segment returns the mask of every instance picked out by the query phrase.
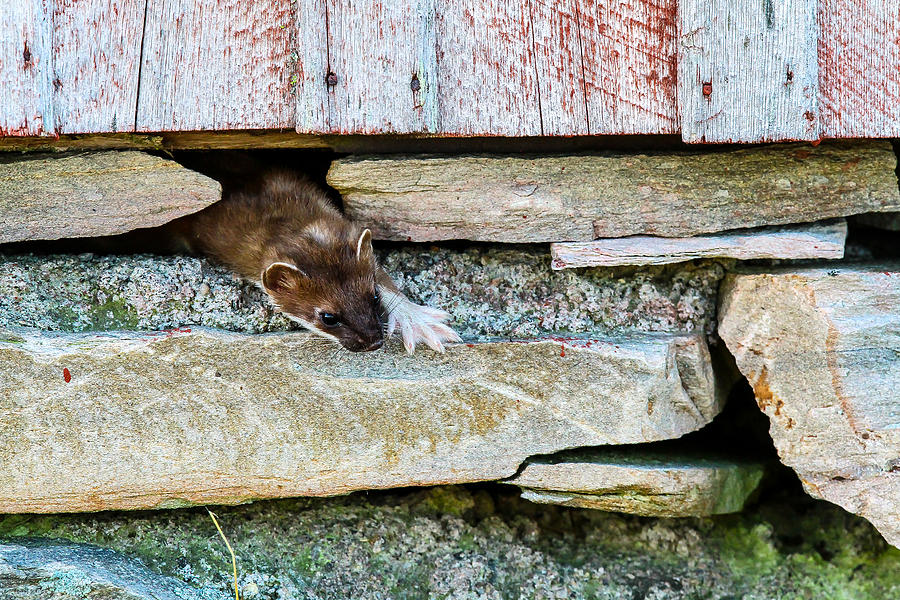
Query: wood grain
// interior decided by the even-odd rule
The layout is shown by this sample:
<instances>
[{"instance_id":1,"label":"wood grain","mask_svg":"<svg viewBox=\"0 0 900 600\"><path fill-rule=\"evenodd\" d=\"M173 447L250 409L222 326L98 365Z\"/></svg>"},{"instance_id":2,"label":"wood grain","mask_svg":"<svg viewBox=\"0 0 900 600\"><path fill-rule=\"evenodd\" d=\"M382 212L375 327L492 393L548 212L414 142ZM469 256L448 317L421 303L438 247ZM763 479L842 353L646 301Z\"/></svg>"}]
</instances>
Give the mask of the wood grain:
<instances>
[{"instance_id":1,"label":"wood grain","mask_svg":"<svg viewBox=\"0 0 900 600\"><path fill-rule=\"evenodd\" d=\"M446 1L436 15L436 30L440 40L437 54L441 131L461 135L543 135L538 79L534 59L534 36L528 2L482 2L475 0L461 0L457 2Z\"/></svg>"},{"instance_id":2,"label":"wood grain","mask_svg":"<svg viewBox=\"0 0 900 600\"><path fill-rule=\"evenodd\" d=\"M51 17L48 0L36 0L22 1L0 2L0 136L23 136L52 135L56 133L53 102L52 73Z\"/></svg>"},{"instance_id":3,"label":"wood grain","mask_svg":"<svg viewBox=\"0 0 900 600\"><path fill-rule=\"evenodd\" d=\"M577 267L668 264L703 258L732 258L740 260L765 259L843 259L847 228L846 220L839 220L796 226L732 231L715 235L679 238L666 238L651 236L634 236L622 238L602 239L588 242L551 243L551 267L555 270Z\"/></svg>"},{"instance_id":4,"label":"wood grain","mask_svg":"<svg viewBox=\"0 0 900 600\"><path fill-rule=\"evenodd\" d=\"M145 1L125 0L57 0L53 16L53 41L54 65L53 84L55 113L58 133L69 134L101 132L134 132L137 99L141 41L143 36Z\"/></svg>"},{"instance_id":5,"label":"wood grain","mask_svg":"<svg viewBox=\"0 0 900 600\"><path fill-rule=\"evenodd\" d=\"M816 0L682 0L679 5L678 103L681 111L681 129L683 140L690 142L747 142L819 139Z\"/></svg>"},{"instance_id":6,"label":"wood grain","mask_svg":"<svg viewBox=\"0 0 900 600\"><path fill-rule=\"evenodd\" d=\"M463 239L513 243L528 242L590 241L602 237L620 237L639 234L682 237L733 229L814 221L864 212L900 210L895 154L888 142L825 144L816 147L800 144L759 147L726 152L523 156L357 156L334 161L328 175L328 183L342 194L347 215L369 227L381 239L420 241Z\"/></svg>"},{"instance_id":7,"label":"wood grain","mask_svg":"<svg viewBox=\"0 0 900 600\"><path fill-rule=\"evenodd\" d=\"M633 133L669 133L676 132L674 74L674 0L632 0L613 7L590 0L532 0L520 3L432 0L410 2L354 3L318 0L299 4L297 15L297 44L302 63L298 71L296 130L302 133L431 133L447 135L501 135L516 136ZM308 24L326 22L326 29ZM326 82L328 72L334 74L330 85Z\"/></svg>"},{"instance_id":8,"label":"wood grain","mask_svg":"<svg viewBox=\"0 0 900 600\"><path fill-rule=\"evenodd\" d=\"M821 118L823 135L827 137L885 137L900 136L900 4L894 0L819 0L820 35L818 48Z\"/></svg>"},{"instance_id":9,"label":"wood grain","mask_svg":"<svg viewBox=\"0 0 900 600\"><path fill-rule=\"evenodd\" d=\"M676 107L676 0L624 0L616 2L599 2L595 0L577 0L585 75L585 91L590 134L678 133L679 129Z\"/></svg>"},{"instance_id":10,"label":"wood grain","mask_svg":"<svg viewBox=\"0 0 900 600\"><path fill-rule=\"evenodd\" d=\"M169 0L164 2L149 2L147 10L136 127L140 132L219 129L293 128L295 108L290 93L293 70L292 54L294 17L290 2L248 2L244 0Z\"/></svg>"}]
</instances>

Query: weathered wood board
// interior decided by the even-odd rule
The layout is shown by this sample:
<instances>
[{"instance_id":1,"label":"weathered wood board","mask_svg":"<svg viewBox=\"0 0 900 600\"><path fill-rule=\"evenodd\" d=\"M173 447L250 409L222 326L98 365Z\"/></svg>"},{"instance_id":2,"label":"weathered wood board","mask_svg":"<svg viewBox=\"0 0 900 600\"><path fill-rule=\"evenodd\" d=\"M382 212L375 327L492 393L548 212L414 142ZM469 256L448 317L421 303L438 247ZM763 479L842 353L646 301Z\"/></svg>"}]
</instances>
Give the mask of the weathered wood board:
<instances>
[{"instance_id":1,"label":"weathered wood board","mask_svg":"<svg viewBox=\"0 0 900 600\"><path fill-rule=\"evenodd\" d=\"M895 0L819 0L819 44L818 49L820 122L823 137L900 137L900 3Z\"/></svg>"},{"instance_id":2,"label":"weathered wood board","mask_svg":"<svg viewBox=\"0 0 900 600\"><path fill-rule=\"evenodd\" d=\"M809 145L795 144L709 153L608 154L534 157L520 156L353 156L333 162L327 182L342 194L347 215L369 227L381 239L420 241L463 239L502 242L539 242L584 241L641 234L671 237L690 236L733 229L813 221L859 213L896 210L900 205L895 156L888 142Z\"/></svg>"},{"instance_id":3,"label":"weathered wood board","mask_svg":"<svg viewBox=\"0 0 900 600\"><path fill-rule=\"evenodd\" d=\"M293 17L291 3L282 1L249 2L245 0L173 0L166 2L148 2L143 41L140 88L137 110L137 132L218 129L290 128L294 126L294 109L289 99L293 69Z\"/></svg>"},{"instance_id":4,"label":"weathered wood board","mask_svg":"<svg viewBox=\"0 0 900 600\"><path fill-rule=\"evenodd\" d=\"M297 42L302 63L297 90L297 131L308 133L439 133L457 135L506 135L513 136L675 132L674 69L674 0L635 0L611 6L586 0L567 0L559 3L437 2L350 4L331 1L301 3L297 13ZM326 29L309 27L310 22L326 22Z\"/></svg>"},{"instance_id":5,"label":"weathered wood board","mask_svg":"<svg viewBox=\"0 0 900 600\"><path fill-rule=\"evenodd\" d=\"M679 4L679 27L681 34L678 62L678 101L681 114L681 137L688 142L732 142L798 140L815 140L819 138L817 103L818 90L816 0L682 0Z\"/></svg>"},{"instance_id":6,"label":"weathered wood board","mask_svg":"<svg viewBox=\"0 0 900 600\"><path fill-rule=\"evenodd\" d=\"M54 60L52 85L54 96L55 129L57 133L131 132L135 130L136 108L139 82L141 45L144 28L144 2L129 0L92 0L77 2L57 2L53 14L53 46Z\"/></svg>"},{"instance_id":7,"label":"weathered wood board","mask_svg":"<svg viewBox=\"0 0 900 600\"><path fill-rule=\"evenodd\" d=\"M805 225L732 231L714 235L677 238L667 238L651 236L637 236L601 239L589 242L567 242L551 244L551 267L555 270L578 267L668 264L703 258L732 258L740 260L765 259L843 259L847 230L846 219L836 220Z\"/></svg>"},{"instance_id":8,"label":"weathered wood board","mask_svg":"<svg viewBox=\"0 0 900 600\"><path fill-rule=\"evenodd\" d=\"M80 133L134 131L138 85L139 59L143 29L144 3L125 0L100 0L54 3L35 0L4 3L0 10L0 135L56 135L62 133Z\"/></svg>"},{"instance_id":9,"label":"weathered wood board","mask_svg":"<svg viewBox=\"0 0 900 600\"><path fill-rule=\"evenodd\" d=\"M55 123L52 84L52 46L50 17L43 2L31 1L0 2L0 136L35 136L55 133Z\"/></svg>"},{"instance_id":10,"label":"weathered wood board","mask_svg":"<svg viewBox=\"0 0 900 600\"><path fill-rule=\"evenodd\" d=\"M900 135L900 8L894 0L765 0L680 0L566 0L517 3L433 0L379 2L204 0L97 0L53 3L46 0L21 0L0 6L0 135L30 136L87 133L269 129L293 128L307 134L431 134L451 136L510 136L679 133L689 142L812 140L828 137L884 137Z\"/></svg>"}]
</instances>

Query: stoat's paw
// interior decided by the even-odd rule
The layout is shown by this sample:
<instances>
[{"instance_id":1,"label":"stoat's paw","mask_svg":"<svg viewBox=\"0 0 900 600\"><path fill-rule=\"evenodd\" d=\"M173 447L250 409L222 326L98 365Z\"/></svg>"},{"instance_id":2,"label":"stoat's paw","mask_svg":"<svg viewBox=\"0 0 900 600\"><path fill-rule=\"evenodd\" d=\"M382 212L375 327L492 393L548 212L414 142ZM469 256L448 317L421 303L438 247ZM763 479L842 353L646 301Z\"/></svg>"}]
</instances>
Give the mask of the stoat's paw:
<instances>
[{"instance_id":1,"label":"stoat's paw","mask_svg":"<svg viewBox=\"0 0 900 600\"><path fill-rule=\"evenodd\" d=\"M417 343L424 343L432 349L438 352L444 352L444 343L461 341L459 335L444 323L449 320L450 315L445 311L412 303L403 296L392 299L387 317L387 333L389 337L395 330L399 330L404 346L409 354L413 353Z\"/></svg>"}]
</instances>

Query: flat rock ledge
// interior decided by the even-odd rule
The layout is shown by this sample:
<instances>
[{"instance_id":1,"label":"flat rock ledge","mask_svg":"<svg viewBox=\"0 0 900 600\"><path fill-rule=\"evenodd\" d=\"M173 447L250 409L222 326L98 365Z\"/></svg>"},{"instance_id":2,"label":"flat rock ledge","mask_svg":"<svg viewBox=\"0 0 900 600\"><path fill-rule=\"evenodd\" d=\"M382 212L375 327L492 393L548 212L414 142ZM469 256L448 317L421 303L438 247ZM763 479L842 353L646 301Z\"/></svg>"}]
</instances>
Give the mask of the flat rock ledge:
<instances>
[{"instance_id":1,"label":"flat rock ledge","mask_svg":"<svg viewBox=\"0 0 900 600\"><path fill-rule=\"evenodd\" d=\"M712 331L718 286L725 269L717 263L707 262L664 267L551 271L548 252L534 248L490 250L475 248L462 251L408 246L381 253L382 263L412 300L449 310L458 333L470 340L494 337L528 338L565 333L615 334L630 331L673 332ZM275 312L261 291L204 259L181 256L103 256L86 254L45 256L0 254L0 326L17 326L66 331L117 330L153 330L192 326L201 326L253 333L297 329L286 318Z\"/></svg>"},{"instance_id":2,"label":"flat rock ledge","mask_svg":"<svg viewBox=\"0 0 900 600\"><path fill-rule=\"evenodd\" d=\"M853 143L789 144L714 152L666 152L646 154L605 153L585 155L503 156L352 156L334 161L328 174L328 183L342 194L345 210L354 219L371 227L377 238L404 241L463 239L497 242L579 242L636 235L686 237L734 229L807 222L862 213L900 210L895 154L889 142L870 141Z\"/></svg>"},{"instance_id":3,"label":"flat rock ledge","mask_svg":"<svg viewBox=\"0 0 900 600\"><path fill-rule=\"evenodd\" d=\"M534 502L658 517L706 516L740 511L759 484L764 473L764 465L689 453L665 452L639 448L627 449L594 449L566 453L566 457L552 457L529 460L520 472L505 482L522 488L522 498Z\"/></svg>"},{"instance_id":4,"label":"flat rock ledge","mask_svg":"<svg viewBox=\"0 0 900 600\"><path fill-rule=\"evenodd\" d=\"M669 264L704 258L728 258L740 260L777 259L843 259L847 232L846 219L836 219L811 224L738 230L703 236L672 238L652 236L636 236L600 239L590 242L564 242L551 244L552 268L556 270L578 267Z\"/></svg>"},{"instance_id":5,"label":"flat rock ledge","mask_svg":"<svg viewBox=\"0 0 900 600\"><path fill-rule=\"evenodd\" d=\"M719 333L753 387L759 406L770 419L770 431L782 461L796 471L809 494L835 503L871 521L889 543L900 548L900 355L900 263L853 266L838 264L829 267L732 274L723 281Z\"/></svg>"},{"instance_id":6,"label":"flat rock ledge","mask_svg":"<svg viewBox=\"0 0 900 600\"><path fill-rule=\"evenodd\" d=\"M0 155L0 239L0 243L111 235L142 228L158 226L177 218L203 209L221 199L221 187L219 183L199 173L186 169L174 161L135 151L109 151L70 155Z\"/></svg>"},{"instance_id":7,"label":"flat rock ledge","mask_svg":"<svg viewBox=\"0 0 900 600\"><path fill-rule=\"evenodd\" d=\"M159 508L209 503L232 504L263 498L336 495L356 490L502 479L513 475L528 456L584 446L637 443L675 438L706 425L721 407L703 335L650 334L603 339L577 338L517 342L505 341L453 345L442 355L427 351L408 357L398 346L366 355L350 354L305 333L250 335L199 329L146 333L72 334L10 329L0 336L0 463L0 512L56 512Z\"/></svg>"}]
</instances>

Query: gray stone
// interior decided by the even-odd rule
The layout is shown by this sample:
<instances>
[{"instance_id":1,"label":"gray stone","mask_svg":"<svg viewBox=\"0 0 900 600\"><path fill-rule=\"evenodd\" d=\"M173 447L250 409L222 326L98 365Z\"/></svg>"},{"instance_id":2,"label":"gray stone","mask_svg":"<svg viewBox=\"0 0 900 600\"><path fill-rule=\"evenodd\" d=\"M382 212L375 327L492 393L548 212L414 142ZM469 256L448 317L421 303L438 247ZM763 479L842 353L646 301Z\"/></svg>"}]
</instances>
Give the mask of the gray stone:
<instances>
[{"instance_id":1,"label":"gray stone","mask_svg":"<svg viewBox=\"0 0 900 600\"><path fill-rule=\"evenodd\" d=\"M454 329L469 341L499 336L521 338L574 333L613 334L630 331L689 332L699 330L711 332L718 286L724 271L720 264L709 262L663 267L551 271L548 252L530 248L511 250L485 249L450 250L409 247L382 253L383 264L412 300L450 311ZM197 325L246 332L282 331L297 328L272 309L262 292L205 260L191 257L66 255L60 256L0 256L0 326L19 326L68 331L123 329L155 330Z\"/></svg>"},{"instance_id":2,"label":"gray stone","mask_svg":"<svg viewBox=\"0 0 900 600\"><path fill-rule=\"evenodd\" d=\"M566 453L562 456L529 460L519 474L504 482L522 487L522 497L534 502L660 517L706 516L740 511L760 483L764 470L761 464L702 454L637 448L595 449Z\"/></svg>"},{"instance_id":3,"label":"gray stone","mask_svg":"<svg viewBox=\"0 0 900 600\"><path fill-rule=\"evenodd\" d=\"M611 153L567 156L353 156L333 162L327 181L342 194L345 209L350 217L371 227L377 238L407 241L465 239L498 242L579 242L641 234L669 237L683 237L733 229L806 222L867 212L900 211L900 194L895 173L896 158L889 142L870 141L853 143L793 144L738 149L733 151L636 154Z\"/></svg>"},{"instance_id":4,"label":"gray stone","mask_svg":"<svg viewBox=\"0 0 900 600\"><path fill-rule=\"evenodd\" d=\"M218 591L196 589L175 578L160 575L150 570L139 561L110 550L84 544L58 543L37 540L0 542L0 596L5 600L78 600L83 599L114 600L221 600L226 596Z\"/></svg>"},{"instance_id":5,"label":"gray stone","mask_svg":"<svg viewBox=\"0 0 900 600\"><path fill-rule=\"evenodd\" d=\"M110 235L141 228L158 226L177 218L203 209L221 198L221 188L218 182L181 166L174 161L135 151L106 151L102 152L65 155L0 155L0 243L30 240L49 240L73 237L86 237Z\"/></svg>"},{"instance_id":6,"label":"gray stone","mask_svg":"<svg viewBox=\"0 0 900 600\"><path fill-rule=\"evenodd\" d=\"M498 479L511 476L528 456L588 445L623 444L675 438L706 425L721 409L704 337L697 335L648 334L604 339L576 338L455 344L444 354L425 352L410 357L396 343L376 353L352 354L307 333L250 335L188 328L174 331L144 333L56 334L31 330L8 330L0 336L0 503L1 512L49 512L170 507L202 503L237 503L261 498L341 494L356 490Z\"/></svg>"},{"instance_id":7,"label":"gray stone","mask_svg":"<svg viewBox=\"0 0 900 600\"><path fill-rule=\"evenodd\" d=\"M843 259L847 230L846 219L837 219L812 224L739 230L704 236L676 238L666 238L654 236L636 236L602 239L589 242L564 242L551 244L552 268L556 270L575 267L668 264L704 258L730 258L740 260L779 259Z\"/></svg>"},{"instance_id":8,"label":"gray stone","mask_svg":"<svg viewBox=\"0 0 900 600\"><path fill-rule=\"evenodd\" d=\"M742 514L698 519L660 519L531 504L519 499L512 489L481 486L476 490L455 487L362 494L326 499L300 499L218 508L216 514L237 556L239 586L243 600L371 600L427 598L472 599L696 600L701 599L894 599L900 592L900 553L888 546L867 522L827 503L781 497L778 502L769 501ZM230 557L204 509L169 511L0 517L0 536L39 536L45 540L78 541L101 545L142 559L153 572L177 578L221 600L234 599ZM40 595L27 600L48 600Z\"/></svg>"},{"instance_id":9,"label":"gray stone","mask_svg":"<svg viewBox=\"0 0 900 600\"><path fill-rule=\"evenodd\" d=\"M729 275L723 283L719 331L741 370L753 386L757 401L770 420L770 431L782 461L796 471L810 495L828 500L871 521L891 544L900 547L900 341L900 263L846 266L839 264L828 267Z\"/></svg>"}]
</instances>

